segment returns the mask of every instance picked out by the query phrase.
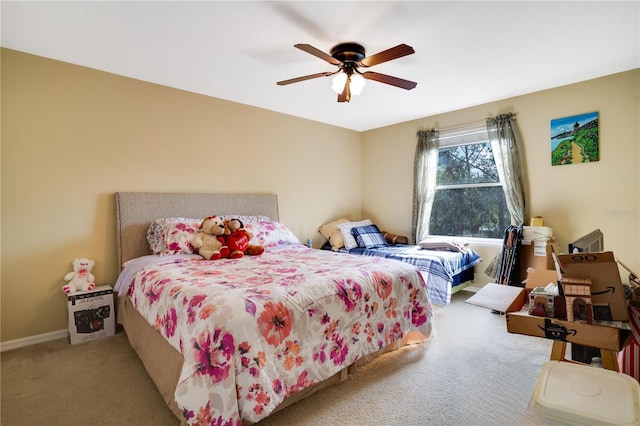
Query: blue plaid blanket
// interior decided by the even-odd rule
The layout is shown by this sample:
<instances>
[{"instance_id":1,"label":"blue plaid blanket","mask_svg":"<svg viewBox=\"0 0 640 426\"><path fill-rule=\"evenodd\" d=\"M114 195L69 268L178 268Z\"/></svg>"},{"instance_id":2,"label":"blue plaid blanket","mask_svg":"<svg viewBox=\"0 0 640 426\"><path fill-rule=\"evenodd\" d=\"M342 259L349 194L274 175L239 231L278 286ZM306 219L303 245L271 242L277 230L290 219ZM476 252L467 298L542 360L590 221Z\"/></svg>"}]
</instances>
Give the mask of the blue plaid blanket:
<instances>
[{"instance_id":1,"label":"blue plaid blanket","mask_svg":"<svg viewBox=\"0 0 640 426\"><path fill-rule=\"evenodd\" d=\"M397 244L368 249L360 248L355 248L348 251L349 254L383 257L409 263L415 266L421 271L426 282L428 293L432 303L446 305L450 304L454 276L474 266L483 260L478 253L470 249L466 249L460 252L428 250L416 245L401 245Z\"/></svg>"}]
</instances>

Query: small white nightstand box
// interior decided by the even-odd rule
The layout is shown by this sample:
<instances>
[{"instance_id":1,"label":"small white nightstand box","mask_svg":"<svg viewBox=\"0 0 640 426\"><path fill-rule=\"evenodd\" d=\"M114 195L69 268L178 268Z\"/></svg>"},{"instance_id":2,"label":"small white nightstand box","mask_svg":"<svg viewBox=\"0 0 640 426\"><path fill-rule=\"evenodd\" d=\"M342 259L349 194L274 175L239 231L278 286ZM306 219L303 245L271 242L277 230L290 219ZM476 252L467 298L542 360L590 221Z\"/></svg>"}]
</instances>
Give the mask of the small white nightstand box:
<instances>
[{"instance_id":1,"label":"small white nightstand box","mask_svg":"<svg viewBox=\"0 0 640 426\"><path fill-rule=\"evenodd\" d=\"M87 292L78 291L68 295L68 311L70 340L71 344L75 344L84 342L115 334L115 316L113 300L113 288L105 284Z\"/></svg>"}]
</instances>

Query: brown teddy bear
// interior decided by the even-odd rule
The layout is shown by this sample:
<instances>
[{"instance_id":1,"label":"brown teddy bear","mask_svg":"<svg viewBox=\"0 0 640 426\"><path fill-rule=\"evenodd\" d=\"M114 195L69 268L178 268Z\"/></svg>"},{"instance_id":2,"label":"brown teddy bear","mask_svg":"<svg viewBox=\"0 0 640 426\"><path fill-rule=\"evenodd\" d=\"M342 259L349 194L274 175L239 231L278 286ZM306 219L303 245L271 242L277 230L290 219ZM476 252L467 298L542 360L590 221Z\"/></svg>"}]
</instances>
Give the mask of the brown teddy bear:
<instances>
[{"instance_id":1,"label":"brown teddy bear","mask_svg":"<svg viewBox=\"0 0 640 426\"><path fill-rule=\"evenodd\" d=\"M225 258L229 256L230 251L225 242L224 234L225 232L225 225L222 219L214 215L204 219L200 226L200 230L195 234L192 240L192 245L197 249L199 254L204 258L208 260L216 260L221 258Z\"/></svg>"},{"instance_id":2,"label":"brown teddy bear","mask_svg":"<svg viewBox=\"0 0 640 426\"><path fill-rule=\"evenodd\" d=\"M230 252L229 258L242 258L245 254L250 255L260 255L264 252L264 248L262 246L248 244L252 237L252 234L245 229L242 220L235 218L225 220L225 240Z\"/></svg>"}]
</instances>

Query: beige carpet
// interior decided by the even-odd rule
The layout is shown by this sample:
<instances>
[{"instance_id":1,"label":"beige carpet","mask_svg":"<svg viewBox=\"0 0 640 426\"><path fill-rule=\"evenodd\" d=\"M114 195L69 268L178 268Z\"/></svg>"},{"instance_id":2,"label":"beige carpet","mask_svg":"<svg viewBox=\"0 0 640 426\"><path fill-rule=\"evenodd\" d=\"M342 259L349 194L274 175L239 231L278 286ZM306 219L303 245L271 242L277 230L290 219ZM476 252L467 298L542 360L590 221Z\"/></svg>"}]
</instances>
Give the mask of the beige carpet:
<instances>
[{"instance_id":1,"label":"beige carpet","mask_svg":"<svg viewBox=\"0 0 640 426\"><path fill-rule=\"evenodd\" d=\"M472 293L464 291L454 296L449 307L435 307L437 336L425 344L407 347L386 355L361 368L344 383L325 389L261 422L260 426L283 425L526 425L543 424L526 408L540 368L550 357L551 340L507 333L504 316L494 315L487 309L463 303ZM26 425L175 425L179 423L163 402L123 333L119 332L116 336L72 346L64 339L1 353L1 426Z\"/></svg>"}]
</instances>

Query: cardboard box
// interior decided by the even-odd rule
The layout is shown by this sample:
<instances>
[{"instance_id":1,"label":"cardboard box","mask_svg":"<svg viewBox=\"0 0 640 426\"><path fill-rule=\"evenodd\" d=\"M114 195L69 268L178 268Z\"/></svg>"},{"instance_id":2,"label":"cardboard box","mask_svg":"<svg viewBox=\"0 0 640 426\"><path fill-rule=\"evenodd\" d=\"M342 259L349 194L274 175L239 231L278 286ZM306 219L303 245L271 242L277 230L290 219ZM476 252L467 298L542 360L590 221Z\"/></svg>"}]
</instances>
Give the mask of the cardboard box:
<instances>
[{"instance_id":1,"label":"cardboard box","mask_svg":"<svg viewBox=\"0 0 640 426\"><path fill-rule=\"evenodd\" d=\"M559 279L557 271L554 269L531 269L527 275L527 281L526 286L527 288L544 287L551 283L557 284Z\"/></svg>"},{"instance_id":2,"label":"cardboard box","mask_svg":"<svg viewBox=\"0 0 640 426\"><path fill-rule=\"evenodd\" d=\"M598 252L596 253L584 253L562 254L557 256L563 272L563 277L574 278L589 278L591 282L591 298L594 306L598 306L598 310L594 312L594 320L629 321L628 309L617 263L612 252Z\"/></svg>"},{"instance_id":3,"label":"cardboard box","mask_svg":"<svg viewBox=\"0 0 640 426\"><path fill-rule=\"evenodd\" d=\"M539 270L555 270L555 266L552 255L555 246L558 247L550 240L525 240L523 239L519 248L518 255L518 261L519 283L527 279L527 268L533 268Z\"/></svg>"},{"instance_id":4,"label":"cardboard box","mask_svg":"<svg viewBox=\"0 0 640 426\"><path fill-rule=\"evenodd\" d=\"M548 270L531 270L525 288L504 285L491 283L486 285L465 302L506 313L507 330L512 333L523 334L568 342L590 347L619 351L630 342L632 334L631 328L628 322L621 321L613 322L602 321L595 325L579 322L572 322L555 318L534 316L522 309L526 301L526 292L535 287L544 287L550 282L558 282L557 272Z\"/></svg>"},{"instance_id":5,"label":"cardboard box","mask_svg":"<svg viewBox=\"0 0 640 426\"><path fill-rule=\"evenodd\" d=\"M109 286L104 286L99 286L88 292L76 292L68 295L68 316L70 340L71 344L75 344L93 340L107 336L115 335L115 315L113 299L113 289Z\"/></svg>"},{"instance_id":6,"label":"cardboard box","mask_svg":"<svg viewBox=\"0 0 640 426\"><path fill-rule=\"evenodd\" d=\"M557 284L559 278L556 270L544 269L531 269L527 275L525 286L526 292L528 297L530 292L533 288L542 287L547 287L550 283Z\"/></svg>"},{"instance_id":7,"label":"cardboard box","mask_svg":"<svg viewBox=\"0 0 640 426\"><path fill-rule=\"evenodd\" d=\"M523 311L511 312L506 315L507 328L508 332L547 338L591 347L616 351L620 351L631 339L631 330L626 330L613 327L566 321L558 319L532 316Z\"/></svg>"}]
</instances>

